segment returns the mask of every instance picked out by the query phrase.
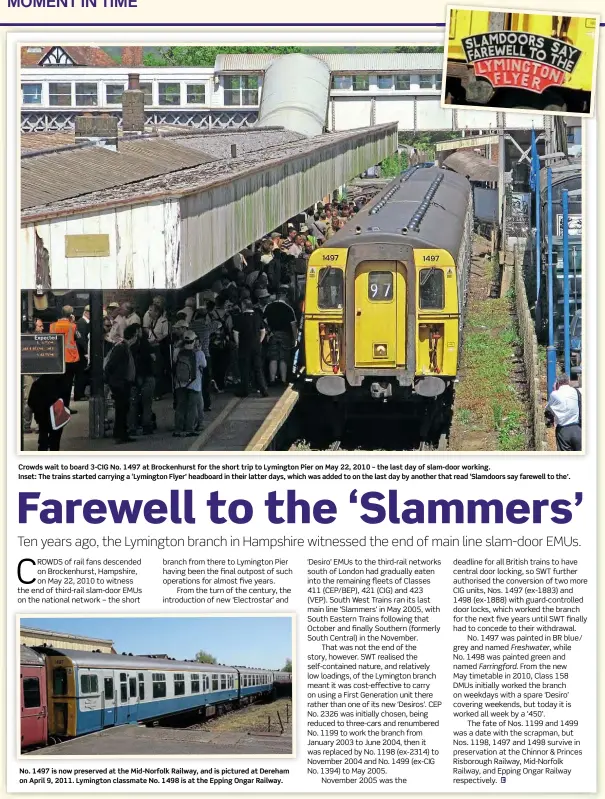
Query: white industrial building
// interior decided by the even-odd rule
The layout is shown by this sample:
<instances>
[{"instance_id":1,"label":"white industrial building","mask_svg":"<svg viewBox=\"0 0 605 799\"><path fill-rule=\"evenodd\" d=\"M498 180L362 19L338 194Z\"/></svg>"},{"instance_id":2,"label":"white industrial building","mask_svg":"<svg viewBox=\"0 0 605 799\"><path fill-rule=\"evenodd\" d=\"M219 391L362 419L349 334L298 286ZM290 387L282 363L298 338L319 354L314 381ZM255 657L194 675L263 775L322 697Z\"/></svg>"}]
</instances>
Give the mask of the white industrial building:
<instances>
[{"instance_id":1,"label":"white industrial building","mask_svg":"<svg viewBox=\"0 0 605 799\"><path fill-rule=\"evenodd\" d=\"M441 82L443 53L401 53L337 54L313 54L314 58L326 64L332 74L326 129L336 132L396 121L399 131L493 130L498 128L539 129L544 128L544 116L540 114L441 108ZM270 54L238 54L218 54L213 68L136 67L146 98L147 123L151 125L174 124L194 126L202 129L251 127L257 122L266 70L277 57ZM106 66L106 60L90 58L84 64L69 55L74 48L55 46L51 48L22 48L26 50L39 50L40 54L27 52L22 56L21 79L21 127L23 132L71 129L78 114L108 112L121 117L121 96L133 67ZM294 84L291 88L293 99L299 99L300 86ZM79 48L91 51L99 48Z\"/></svg>"}]
</instances>

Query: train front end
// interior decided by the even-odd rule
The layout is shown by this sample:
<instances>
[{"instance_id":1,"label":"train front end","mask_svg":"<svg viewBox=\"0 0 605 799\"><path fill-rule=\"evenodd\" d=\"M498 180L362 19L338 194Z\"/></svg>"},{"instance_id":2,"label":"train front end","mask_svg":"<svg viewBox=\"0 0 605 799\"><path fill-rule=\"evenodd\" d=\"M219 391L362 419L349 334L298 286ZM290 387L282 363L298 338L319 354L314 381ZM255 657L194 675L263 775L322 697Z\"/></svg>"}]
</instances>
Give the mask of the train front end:
<instances>
[{"instance_id":1,"label":"train front end","mask_svg":"<svg viewBox=\"0 0 605 799\"><path fill-rule=\"evenodd\" d=\"M455 261L448 251L437 249L416 248L400 241L364 242L345 248L319 248L310 258L307 277L305 305L305 342L306 382L313 385L320 394L331 396L346 395L347 399L408 400L417 397L436 397L444 393L457 375L459 336L459 304Z\"/></svg>"}]
</instances>

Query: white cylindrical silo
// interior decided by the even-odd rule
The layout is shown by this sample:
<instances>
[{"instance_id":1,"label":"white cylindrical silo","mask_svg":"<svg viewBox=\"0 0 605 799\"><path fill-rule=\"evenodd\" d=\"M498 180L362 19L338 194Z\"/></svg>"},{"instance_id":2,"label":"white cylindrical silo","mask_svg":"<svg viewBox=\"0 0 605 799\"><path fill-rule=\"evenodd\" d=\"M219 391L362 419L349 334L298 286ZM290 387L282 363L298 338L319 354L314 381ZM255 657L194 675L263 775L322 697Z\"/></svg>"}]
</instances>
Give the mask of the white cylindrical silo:
<instances>
[{"instance_id":1,"label":"white cylindrical silo","mask_svg":"<svg viewBox=\"0 0 605 799\"><path fill-rule=\"evenodd\" d=\"M292 53L281 56L271 63L265 72L257 126L279 126L309 136L320 135L326 129L330 89L330 69L322 60L309 55Z\"/></svg>"}]
</instances>

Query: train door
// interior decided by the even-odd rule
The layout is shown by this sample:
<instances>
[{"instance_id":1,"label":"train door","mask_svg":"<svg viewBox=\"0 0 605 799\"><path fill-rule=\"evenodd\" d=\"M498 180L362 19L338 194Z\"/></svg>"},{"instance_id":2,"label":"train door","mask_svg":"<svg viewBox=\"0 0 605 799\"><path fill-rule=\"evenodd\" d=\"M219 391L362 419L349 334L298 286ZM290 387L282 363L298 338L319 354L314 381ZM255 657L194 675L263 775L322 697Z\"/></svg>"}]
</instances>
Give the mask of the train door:
<instances>
[{"instance_id":1,"label":"train door","mask_svg":"<svg viewBox=\"0 0 605 799\"><path fill-rule=\"evenodd\" d=\"M103 672L102 699L102 727L108 727L116 725L116 702L117 696L116 692L114 672Z\"/></svg>"},{"instance_id":2,"label":"train door","mask_svg":"<svg viewBox=\"0 0 605 799\"><path fill-rule=\"evenodd\" d=\"M364 261L357 266L355 277L355 367L360 368L368 367L391 368L405 363L405 350L407 307L407 291L405 270L402 263L395 261Z\"/></svg>"},{"instance_id":3,"label":"train door","mask_svg":"<svg viewBox=\"0 0 605 799\"><path fill-rule=\"evenodd\" d=\"M48 719L47 712L47 693L44 669L37 667L21 666L21 744L22 748L34 745L42 745L46 743Z\"/></svg>"},{"instance_id":4,"label":"train door","mask_svg":"<svg viewBox=\"0 0 605 799\"><path fill-rule=\"evenodd\" d=\"M122 724L137 723L138 719L138 698L137 681L138 677L137 672L118 672L119 679L118 694L118 723Z\"/></svg>"}]
</instances>

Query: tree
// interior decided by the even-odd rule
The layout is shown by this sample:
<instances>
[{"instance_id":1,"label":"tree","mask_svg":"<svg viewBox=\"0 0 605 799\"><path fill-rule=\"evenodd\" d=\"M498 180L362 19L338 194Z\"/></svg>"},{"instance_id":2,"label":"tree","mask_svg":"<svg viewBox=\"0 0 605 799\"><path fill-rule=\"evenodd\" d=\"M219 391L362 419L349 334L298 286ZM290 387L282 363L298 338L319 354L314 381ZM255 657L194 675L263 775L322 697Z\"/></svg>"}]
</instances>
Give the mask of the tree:
<instances>
[{"instance_id":1,"label":"tree","mask_svg":"<svg viewBox=\"0 0 605 799\"><path fill-rule=\"evenodd\" d=\"M288 657L284 666L281 670L284 672L292 673L292 660Z\"/></svg>"},{"instance_id":2,"label":"tree","mask_svg":"<svg viewBox=\"0 0 605 799\"><path fill-rule=\"evenodd\" d=\"M265 53L279 55L290 53L302 53L304 48L293 46L272 47L266 46L230 46L226 47L212 46L175 46L160 48L160 53L150 53L144 56L144 66L159 67L165 66L174 67L213 67L217 56L222 53L239 54Z\"/></svg>"},{"instance_id":3,"label":"tree","mask_svg":"<svg viewBox=\"0 0 605 799\"><path fill-rule=\"evenodd\" d=\"M398 46L394 48L394 52L405 53L443 53L443 46L408 46L404 45L402 46Z\"/></svg>"},{"instance_id":4,"label":"tree","mask_svg":"<svg viewBox=\"0 0 605 799\"><path fill-rule=\"evenodd\" d=\"M200 663L212 664L216 664L217 662L216 658L210 654L203 650L200 650L196 655L195 660Z\"/></svg>"}]
</instances>

